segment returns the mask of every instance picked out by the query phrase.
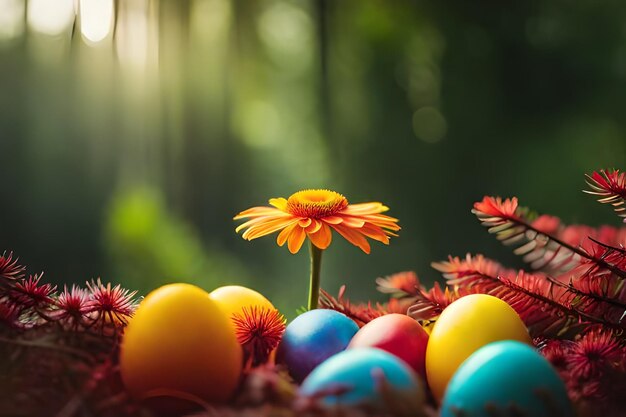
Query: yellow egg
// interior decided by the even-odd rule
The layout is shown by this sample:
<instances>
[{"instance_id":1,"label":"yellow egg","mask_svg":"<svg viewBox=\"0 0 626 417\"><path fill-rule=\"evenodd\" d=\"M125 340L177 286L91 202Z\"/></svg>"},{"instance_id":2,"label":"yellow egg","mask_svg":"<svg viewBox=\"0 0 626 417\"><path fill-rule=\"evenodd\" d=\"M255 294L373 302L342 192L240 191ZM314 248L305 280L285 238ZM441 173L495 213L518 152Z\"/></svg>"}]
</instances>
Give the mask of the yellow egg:
<instances>
[{"instance_id":1,"label":"yellow egg","mask_svg":"<svg viewBox=\"0 0 626 417\"><path fill-rule=\"evenodd\" d=\"M195 398L210 402L224 402L231 398L238 384L242 368L242 352L228 317L204 290L192 285L179 283L166 285L151 292L141 303L124 332L120 354L120 366L123 382L132 395L142 399L164 395L170 395L181 398Z\"/></svg>"},{"instance_id":2,"label":"yellow egg","mask_svg":"<svg viewBox=\"0 0 626 417\"><path fill-rule=\"evenodd\" d=\"M463 361L479 348L491 342L503 340L515 340L532 344L527 329L517 313L505 302L493 296L482 294L474 294L463 297L449 305L438 318L431 332L426 352L426 370L428 383L436 399L441 401L448 383L454 373Z\"/></svg>"},{"instance_id":3,"label":"yellow egg","mask_svg":"<svg viewBox=\"0 0 626 417\"><path fill-rule=\"evenodd\" d=\"M272 309L275 309L271 302L261 294L251 289L241 286L231 285L217 288L210 293L211 299L215 301L230 319L234 313L242 314L244 306L249 308L255 306Z\"/></svg>"}]
</instances>

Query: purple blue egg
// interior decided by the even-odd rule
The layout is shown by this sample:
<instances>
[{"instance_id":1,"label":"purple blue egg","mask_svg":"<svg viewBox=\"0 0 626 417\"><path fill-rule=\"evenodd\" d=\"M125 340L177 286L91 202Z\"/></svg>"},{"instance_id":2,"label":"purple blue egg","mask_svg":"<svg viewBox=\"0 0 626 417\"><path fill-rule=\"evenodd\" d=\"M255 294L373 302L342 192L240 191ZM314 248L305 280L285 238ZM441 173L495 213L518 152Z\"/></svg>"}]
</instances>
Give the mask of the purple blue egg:
<instances>
[{"instance_id":1,"label":"purple blue egg","mask_svg":"<svg viewBox=\"0 0 626 417\"><path fill-rule=\"evenodd\" d=\"M538 417L549 417L553 416L574 417L573 409L564 384L557 372L545 358L532 347L520 342L508 340L491 343L479 349L466 359L454 374L447 388L441 407L441 417L455 417L460 415L475 417L489 417L495 415L518 415Z\"/></svg>"},{"instance_id":2,"label":"purple blue egg","mask_svg":"<svg viewBox=\"0 0 626 417\"><path fill-rule=\"evenodd\" d=\"M350 341L359 328L355 322L343 314L333 310L323 309L317 309L308 311L298 316L287 326L277 351L277 362L285 365L293 379L298 382L302 382L312 370L331 356L346 349Z\"/></svg>"},{"instance_id":3,"label":"purple blue egg","mask_svg":"<svg viewBox=\"0 0 626 417\"><path fill-rule=\"evenodd\" d=\"M411 405L411 409L420 410L423 406L423 388L415 372L404 362L392 354L377 348L354 348L334 355L316 368L304 381L300 389L300 395L306 398L312 398L321 402L322 406L366 406L370 408L387 409L391 404L385 404L385 399L393 398L403 402L403 406ZM392 391L383 392L383 385L387 389Z\"/></svg>"}]
</instances>

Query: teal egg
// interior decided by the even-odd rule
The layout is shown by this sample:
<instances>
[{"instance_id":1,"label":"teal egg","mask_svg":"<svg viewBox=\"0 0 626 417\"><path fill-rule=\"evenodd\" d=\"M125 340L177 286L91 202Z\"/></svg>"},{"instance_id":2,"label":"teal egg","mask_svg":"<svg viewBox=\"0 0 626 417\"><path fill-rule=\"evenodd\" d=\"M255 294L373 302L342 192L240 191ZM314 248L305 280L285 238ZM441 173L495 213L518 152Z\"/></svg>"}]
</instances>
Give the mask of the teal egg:
<instances>
[{"instance_id":1,"label":"teal egg","mask_svg":"<svg viewBox=\"0 0 626 417\"><path fill-rule=\"evenodd\" d=\"M466 359L454 374L447 388L441 407L441 417L456 417L460 415L468 417L489 417L495 415L520 415L538 417L573 417L574 413L563 382L551 364L532 347L520 342L508 340L491 343L479 349Z\"/></svg>"},{"instance_id":2,"label":"teal egg","mask_svg":"<svg viewBox=\"0 0 626 417\"><path fill-rule=\"evenodd\" d=\"M419 409L423 406L423 388L413 370L404 362L393 355L377 348L355 348L344 351L333 356L315 368L304 381L300 389L300 394L305 397L320 399L322 405L329 406L341 405L346 406L354 406L385 407L384 399L388 398L381 388L383 384L392 394L397 399L404 399Z\"/></svg>"}]
</instances>

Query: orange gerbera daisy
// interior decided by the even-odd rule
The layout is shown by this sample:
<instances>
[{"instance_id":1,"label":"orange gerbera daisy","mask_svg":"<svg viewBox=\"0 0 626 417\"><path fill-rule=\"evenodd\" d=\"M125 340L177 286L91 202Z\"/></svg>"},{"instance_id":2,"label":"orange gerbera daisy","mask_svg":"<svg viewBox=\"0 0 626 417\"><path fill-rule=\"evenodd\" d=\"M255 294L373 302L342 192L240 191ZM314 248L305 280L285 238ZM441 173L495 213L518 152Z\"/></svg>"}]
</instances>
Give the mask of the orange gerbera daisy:
<instances>
[{"instance_id":1,"label":"orange gerbera daisy","mask_svg":"<svg viewBox=\"0 0 626 417\"><path fill-rule=\"evenodd\" d=\"M332 228L351 243L360 248L366 253L370 254L370 246L366 237L388 244L390 236L397 236L394 232L400 230L397 219L381 214L389 209L381 203L377 202L350 204L344 196L334 191L319 189L310 189L294 193L288 198L274 198L269 200L270 207L253 207L238 214L234 219L250 219L236 228L236 232L246 229L242 236L245 240L252 240L278 231L277 244L282 247L286 242L290 253L298 253L307 235L314 246L323 250L329 246L332 240Z\"/></svg>"}]
</instances>

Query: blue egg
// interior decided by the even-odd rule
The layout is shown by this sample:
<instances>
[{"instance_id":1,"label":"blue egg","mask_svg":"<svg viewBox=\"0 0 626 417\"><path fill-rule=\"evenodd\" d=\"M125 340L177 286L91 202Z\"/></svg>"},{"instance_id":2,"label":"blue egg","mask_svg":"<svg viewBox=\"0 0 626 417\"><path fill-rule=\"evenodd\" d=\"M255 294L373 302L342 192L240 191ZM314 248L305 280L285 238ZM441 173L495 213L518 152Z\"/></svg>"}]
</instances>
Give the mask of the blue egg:
<instances>
[{"instance_id":1,"label":"blue egg","mask_svg":"<svg viewBox=\"0 0 626 417\"><path fill-rule=\"evenodd\" d=\"M556 371L546 359L532 347L520 342L507 340L491 343L479 349L467 358L460 366L449 383L441 406L441 417L455 417L459 415L478 417L489 417L495 415L526 415L536 417L573 417L574 413L563 382Z\"/></svg>"},{"instance_id":2,"label":"blue egg","mask_svg":"<svg viewBox=\"0 0 626 417\"><path fill-rule=\"evenodd\" d=\"M347 406L353 406L366 405L370 407L385 407L384 398L388 398L381 389L381 385L384 381L386 389L391 389L395 399L402 401L406 399L405 407L408 403L418 411L423 405L423 389L416 374L406 363L389 353L377 348L364 347L351 349L337 354L327 360L317 367L304 381L300 389L300 394L305 397L312 397L320 400L323 405L330 406L340 405Z\"/></svg>"},{"instance_id":3,"label":"blue egg","mask_svg":"<svg viewBox=\"0 0 626 417\"><path fill-rule=\"evenodd\" d=\"M287 326L277 352L277 362L286 365L290 374L297 382L301 382L314 368L331 356L346 349L350 341L359 328L355 322L343 314L333 310L323 309L316 309L301 314Z\"/></svg>"}]
</instances>

